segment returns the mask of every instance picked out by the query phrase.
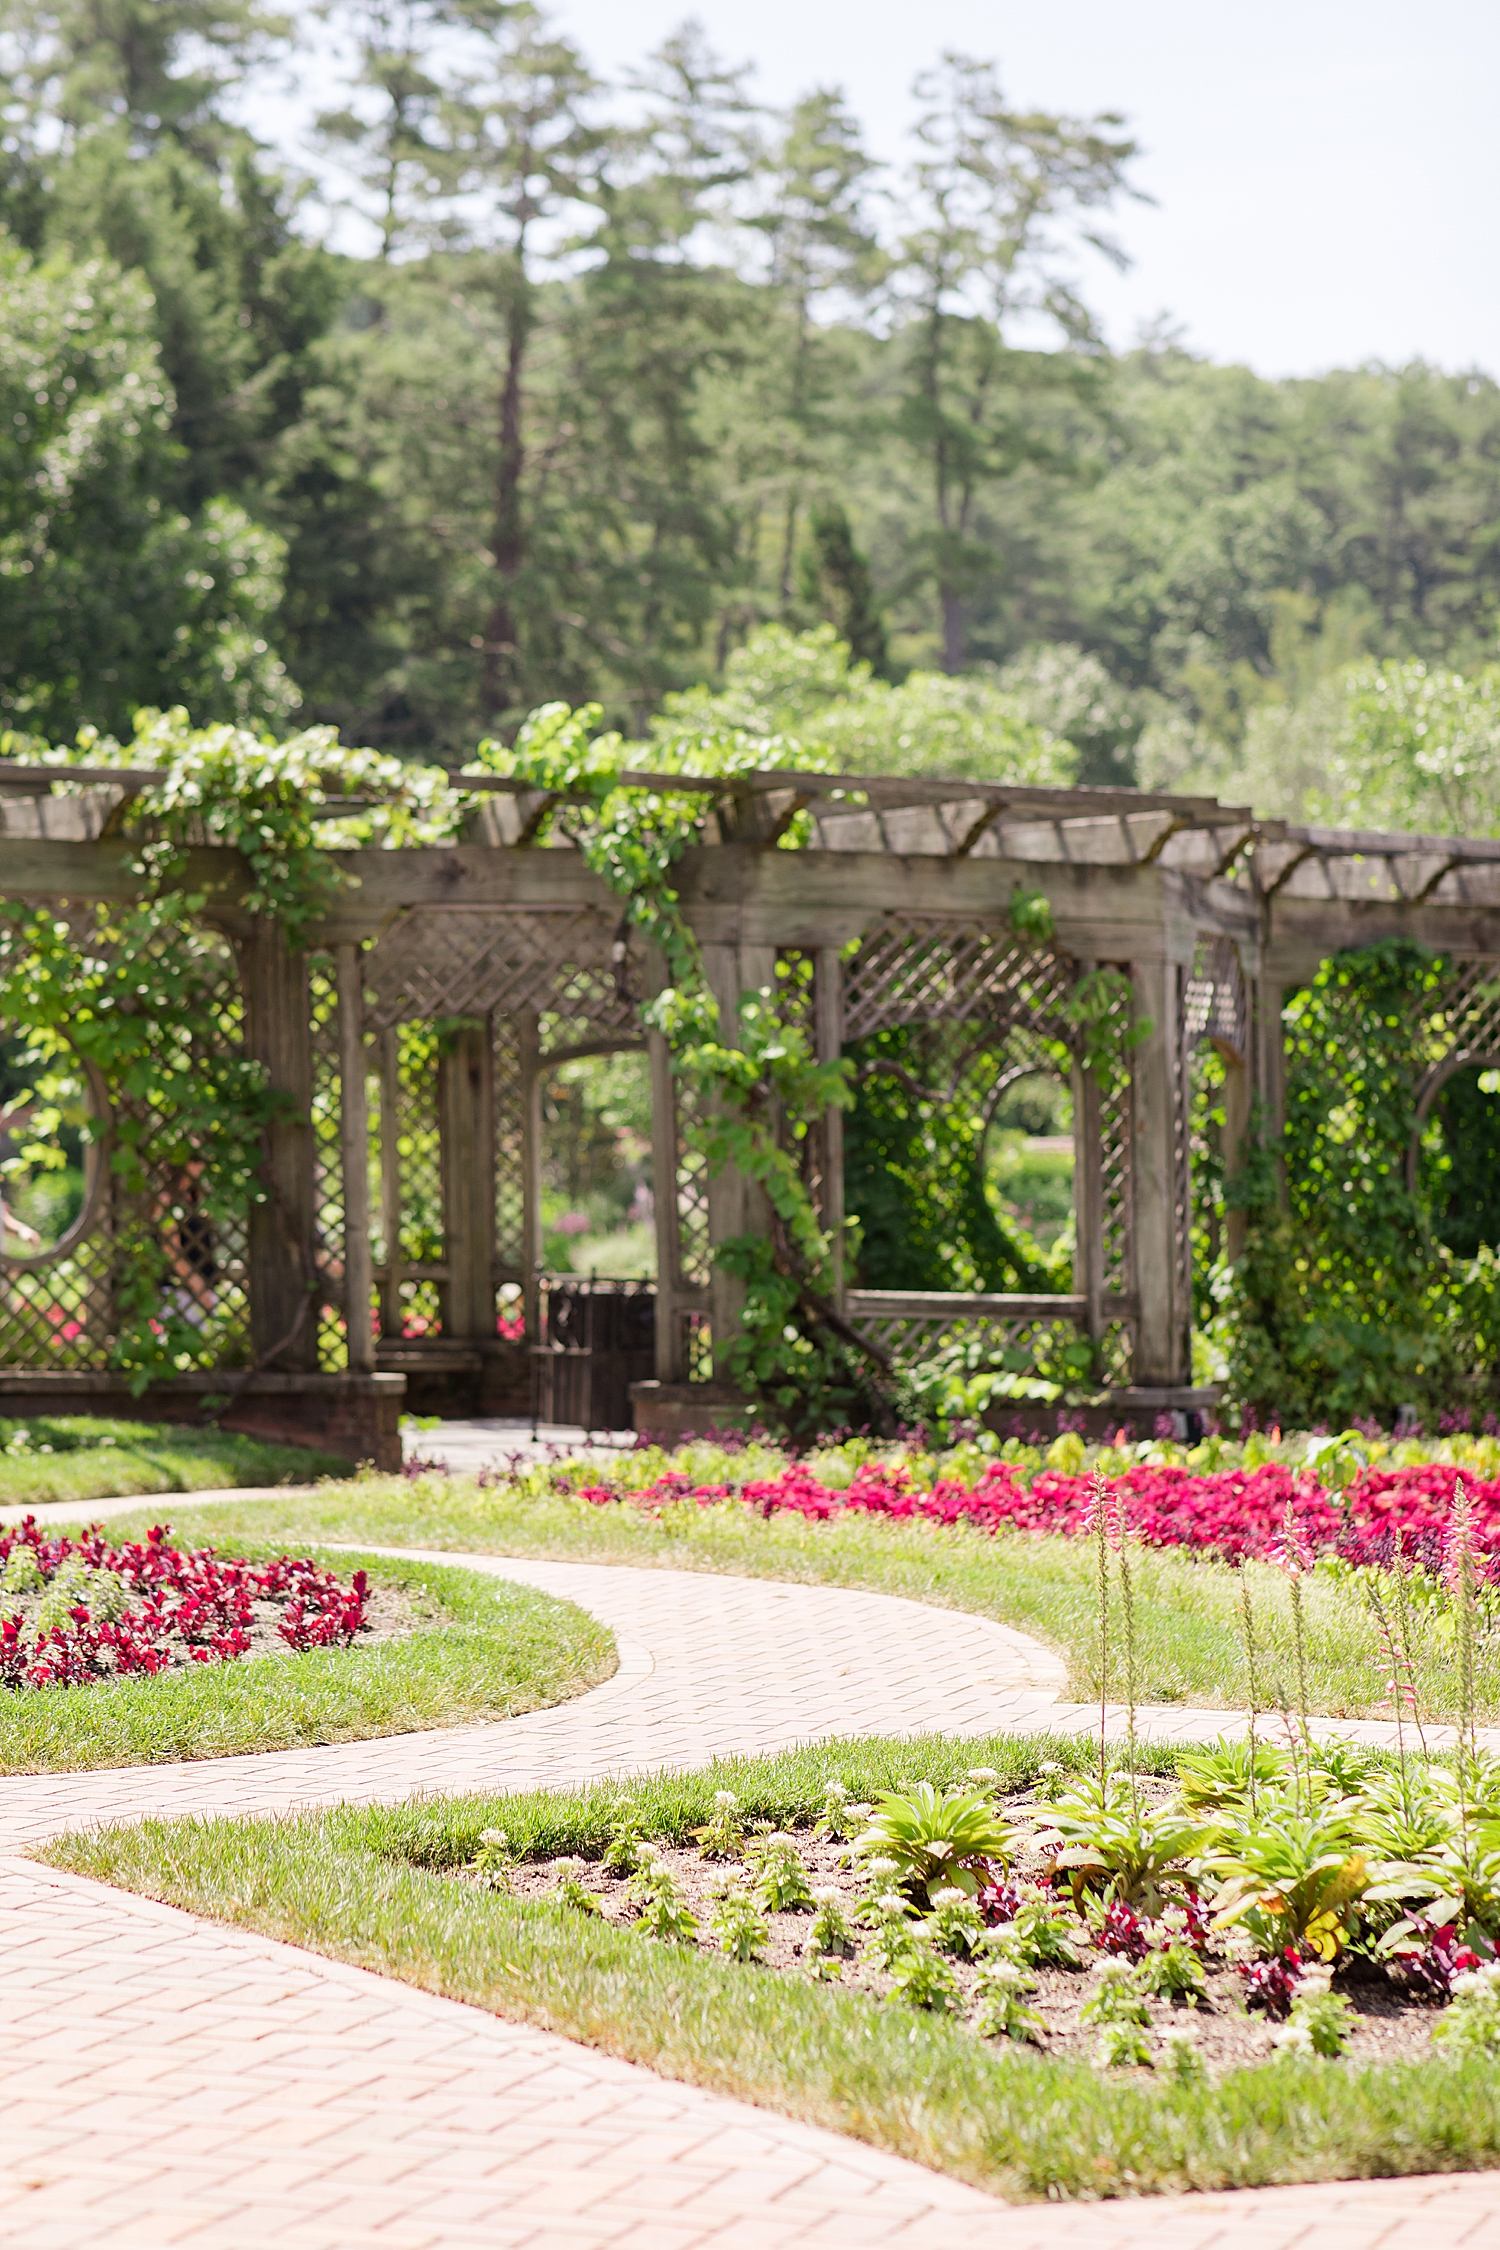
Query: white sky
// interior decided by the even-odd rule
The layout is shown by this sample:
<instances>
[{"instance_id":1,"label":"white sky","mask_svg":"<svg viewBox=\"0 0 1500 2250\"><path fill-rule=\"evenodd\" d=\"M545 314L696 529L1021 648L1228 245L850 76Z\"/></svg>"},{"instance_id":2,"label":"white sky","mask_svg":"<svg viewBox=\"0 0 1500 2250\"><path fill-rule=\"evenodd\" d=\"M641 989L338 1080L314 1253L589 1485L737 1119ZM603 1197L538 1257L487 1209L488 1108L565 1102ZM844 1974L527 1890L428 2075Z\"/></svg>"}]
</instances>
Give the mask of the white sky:
<instances>
[{"instance_id":1,"label":"white sky","mask_svg":"<svg viewBox=\"0 0 1500 2250\"><path fill-rule=\"evenodd\" d=\"M1007 96L1018 104L1083 112L1122 110L1145 152L1134 177L1156 206L1124 205L1116 227L1135 263L1122 278L1096 260L1087 293L1118 347L1161 314L1180 327L1190 348L1279 376L1378 359L1500 370L1500 136L1493 118L1500 75L1500 4L1488 0L1241 0L1056 0L1026 7L980 0L758 0L563 0L552 15L605 75L639 59L692 11L726 59L755 61L754 92L779 104L818 84L843 85L877 155L899 160L910 115L909 82L946 47L1000 62Z\"/></svg>"}]
</instances>

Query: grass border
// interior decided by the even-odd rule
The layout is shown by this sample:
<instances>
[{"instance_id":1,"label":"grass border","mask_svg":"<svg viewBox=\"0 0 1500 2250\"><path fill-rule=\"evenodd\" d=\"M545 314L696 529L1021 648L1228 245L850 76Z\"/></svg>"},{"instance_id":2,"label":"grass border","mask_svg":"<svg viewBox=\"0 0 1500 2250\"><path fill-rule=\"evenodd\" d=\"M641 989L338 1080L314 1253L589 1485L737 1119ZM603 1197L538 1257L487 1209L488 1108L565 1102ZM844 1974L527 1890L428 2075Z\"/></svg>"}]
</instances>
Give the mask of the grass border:
<instances>
[{"instance_id":1,"label":"grass border","mask_svg":"<svg viewBox=\"0 0 1500 2250\"><path fill-rule=\"evenodd\" d=\"M1500 2167L1500 2075L1484 2060L1358 2066L1282 2060L1236 2072L1210 2088L1100 2075L1084 2064L989 2048L958 2027L847 1991L653 1942L544 1902L522 1902L450 1879L488 1825L502 1825L518 1844L549 1853L598 1845L611 1792L599 1789L354 1808L275 1820L192 1819L60 1837L40 1854L49 1863L596 2046L659 2073L847 2134L1013 2201L1180 2192ZM1095 1754L1086 1737L842 1741L637 1781L628 1790L662 1835L682 1833L708 1816L715 1788L733 1787L754 1814L784 1822L811 1815L829 1775L863 1795L894 1779L954 1780L972 1762L996 1766L1005 1788L1022 1788L1045 1759L1085 1768Z\"/></svg>"}]
</instances>

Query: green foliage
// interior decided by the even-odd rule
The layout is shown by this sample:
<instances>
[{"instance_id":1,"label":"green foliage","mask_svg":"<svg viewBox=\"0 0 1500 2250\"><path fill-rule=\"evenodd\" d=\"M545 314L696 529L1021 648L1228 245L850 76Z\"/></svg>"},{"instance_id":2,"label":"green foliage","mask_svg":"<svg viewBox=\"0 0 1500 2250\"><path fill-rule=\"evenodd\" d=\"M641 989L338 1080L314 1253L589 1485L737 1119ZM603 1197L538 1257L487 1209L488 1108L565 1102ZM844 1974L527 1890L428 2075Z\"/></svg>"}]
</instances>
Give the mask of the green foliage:
<instances>
[{"instance_id":1,"label":"green foliage","mask_svg":"<svg viewBox=\"0 0 1500 2250\"><path fill-rule=\"evenodd\" d=\"M963 2005L961 1990L951 1968L932 1947L916 1939L910 1939L891 1961L889 1970L898 1997L914 2008L945 2013L959 2013Z\"/></svg>"},{"instance_id":2,"label":"green foliage","mask_svg":"<svg viewBox=\"0 0 1500 2250\"><path fill-rule=\"evenodd\" d=\"M1215 1283L1220 1328L1235 1396L1289 1422L1349 1424L1366 1415L1390 1420L1400 1404L1436 1415L1474 1374L1490 1375L1500 1361L1500 1294L1488 1245L1465 1261L1441 1239L1444 1229L1471 1227L1489 1202L1478 1198L1455 1220L1452 1203L1470 1157L1460 1139L1456 1161L1439 1133L1423 1151L1415 1189L1408 1184L1407 1165L1419 1081L1442 1046L1444 986L1453 964L1406 940L1394 940L1332 957L1287 1007L1288 1061L1285 1137L1279 1151L1258 1140L1228 1199L1247 1211L1247 1254ZM1460 1093L1456 1121L1466 1125L1470 1112Z\"/></svg>"},{"instance_id":3,"label":"green foliage","mask_svg":"<svg viewBox=\"0 0 1500 2250\"><path fill-rule=\"evenodd\" d=\"M1204 1841L1202 1827L1179 1807L1154 1805L1142 1796L1132 1776L1113 1770L1103 1778L1080 1779L1061 1797L1038 1808L1040 1816L1061 1841L1056 1864L1069 1871L1079 1894L1086 1888L1153 1915L1183 1890L1187 1866Z\"/></svg>"},{"instance_id":4,"label":"green foliage","mask_svg":"<svg viewBox=\"0 0 1500 2250\"><path fill-rule=\"evenodd\" d=\"M752 1842L744 1854L745 1864L751 1879L752 1894L757 1905L767 1912L801 1912L811 1910L814 1902L805 1867L793 1837L773 1830Z\"/></svg>"},{"instance_id":5,"label":"green foliage","mask_svg":"<svg viewBox=\"0 0 1500 2250\"><path fill-rule=\"evenodd\" d=\"M752 1898L739 1886L726 1887L709 1915L709 1925L723 1953L735 1962L750 1962L762 1957L769 1938L768 1926Z\"/></svg>"},{"instance_id":6,"label":"green foliage","mask_svg":"<svg viewBox=\"0 0 1500 2250\"><path fill-rule=\"evenodd\" d=\"M984 1966L977 1985L977 2009L973 2027L980 2038L1004 2038L1020 2042L1040 2042L1046 2030L1041 2015L1027 2004L1026 1995L1035 1989L1036 1980L1014 1961L994 1958Z\"/></svg>"},{"instance_id":7,"label":"green foliage","mask_svg":"<svg viewBox=\"0 0 1500 2250\"><path fill-rule=\"evenodd\" d=\"M10 724L66 736L85 721L125 729L135 709L169 693L191 703L200 716L281 721L299 701L268 641L283 589L284 543L232 502L214 497L189 512L171 503L182 451L172 433L176 404L152 330L153 303L140 281L97 259L74 265L59 253L39 262L0 239L0 561L0 709Z\"/></svg>"},{"instance_id":8,"label":"green foliage","mask_svg":"<svg viewBox=\"0 0 1500 2250\"><path fill-rule=\"evenodd\" d=\"M918 1901L931 1907L937 1890L953 1889L970 1898L978 1890L986 1861L1008 1862L1013 1844L1012 1831L984 1792L975 1790L938 1791L925 1779L907 1793L891 1792L876 1800L869 1822L855 1841L855 1851L867 1861L892 1861L897 1878Z\"/></svg>"}]
</instances>

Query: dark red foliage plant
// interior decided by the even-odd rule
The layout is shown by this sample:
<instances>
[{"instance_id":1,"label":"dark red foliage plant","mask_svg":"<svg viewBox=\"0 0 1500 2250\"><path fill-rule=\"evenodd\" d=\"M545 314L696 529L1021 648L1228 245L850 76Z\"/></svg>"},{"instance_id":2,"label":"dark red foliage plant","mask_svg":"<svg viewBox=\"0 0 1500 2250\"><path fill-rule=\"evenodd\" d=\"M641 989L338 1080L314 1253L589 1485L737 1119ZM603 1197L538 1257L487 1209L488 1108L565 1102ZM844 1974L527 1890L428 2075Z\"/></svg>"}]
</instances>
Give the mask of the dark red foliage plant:
<instances>
[{"instance_id":1,"label":"dark red foliage plant","mask_svg":"<svg viewBox=\"0 0 1500 2250\"><path fill-rule=\"evenodd\" d=\"M48 1537L30 1516L19 1528L0 1533L0 1688L15 1690L80 1686L108 1676L156 1675L176 1665L227 1663L252 1652L255 1630L273 1621L280 1640L293 1652L348 1646L364 1628L369 1589L365 1571L354 1571L348 1587L308 1558L281 1556L263 1564L170 1545L167 1526L152 1527L144 1540L111 1546L97 1525L78 1536ZM31 1614L11 1603L39 1587L41 1601Z\"/></svg>"}]
</instances>

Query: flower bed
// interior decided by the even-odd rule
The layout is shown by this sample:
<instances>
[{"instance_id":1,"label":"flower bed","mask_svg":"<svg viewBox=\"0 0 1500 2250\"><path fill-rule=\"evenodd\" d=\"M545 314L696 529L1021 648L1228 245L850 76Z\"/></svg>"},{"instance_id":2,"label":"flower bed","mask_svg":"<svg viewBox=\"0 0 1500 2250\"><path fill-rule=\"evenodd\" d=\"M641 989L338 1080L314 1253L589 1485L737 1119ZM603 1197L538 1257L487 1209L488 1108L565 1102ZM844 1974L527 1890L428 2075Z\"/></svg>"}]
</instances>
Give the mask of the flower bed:
<instances>
[{"instance_id":1,"label":"flower bed","mask_svg":"<svg viewBox=\"0 0 1500 2250\"><path fill-rule=\"evenodd\" d=\"M1388 1563L1398 1554L1438 1569L1460 1477L1472 1507L1471 1543L1487 1577L1500 1578L1500 1477L1484 1478L1449 1461L1365 1468L1340 1493L1327 1489L1314 1470L1270 1462L1209 1472L1161 1460L1126 1462L1107 1457L1100 1464L1123 1499L1131 1533L1147 1546L1184 1547L1232 1561L1275 1554L1284 1539L1290 1505L1301 1538L1314 1553L1335 1553L1354 1564ZM791 1512L816 1522L847 1514L970 1525L980 1531L1083 1535L1093 1524L1093 1476L1002 1459L989 1461L968 1474L924 1476L922 1459L863 1461L844 1487L824 1482L806 1464L793 1464L774 1476L708 1483L670 1469L645 1487L595 1483L581 1487L580 1497L599 1506L622 1502L654 1511L685 1502L705 1506L735 1500L765 1517Z\"/></svg>"},{"instance_id":2,"label":"flower bed","mask_svg":"<svg viewBox=\"0 0 1500 2250\"><path fill-rule=\"evenodd\" d=\"M704 1951L955 2019L982 2040L1020 2043L1060 2058L1200 2080L1275 2057L1347 2057L1352 2064L1417 2059L1438 2045L1494 2056L1500 2049L1500 1767L1485 1759L1388 1767L1346 1745L1323 1752L1294 1736L1286 1747L1222 1743L1179 1760L1176 1786L1121 1768L1085 1776L1042 1762L1031 1790L1004 1792L996 1768L976 1768L944 1787L922 1780L863 1803L830 1777L817 1815L801 1809L779 1827L754 1818L737 1792L718 1790L706 1822L662 1825L643 1800L622 1796L599 1817L585 1847L554 1858L489 1827L460 1879L683 1949Z\"/></svg>"},{"instance_id":3,"label":"flower bed","mask_svg":"<svg viewBox=\"0 0 1500 2250\"><path fill-rule=\"evenodd\" d=\"M348 1646L365 1627L369 1587L365 1571L355 1570L347 1587L308 1558L282 1556L265 1563L221 1557L211 1550L182 1550L169 1544L167 1526L153 1527L143 1540L112 1547L97 1528L76 1537L47 1537L32 1517L0 1536L0 1686L16 1691L76 1685L132 1674L154 1675L177 1667L221 1663L254 1654Z\"/></svg>"}]
</instances>

